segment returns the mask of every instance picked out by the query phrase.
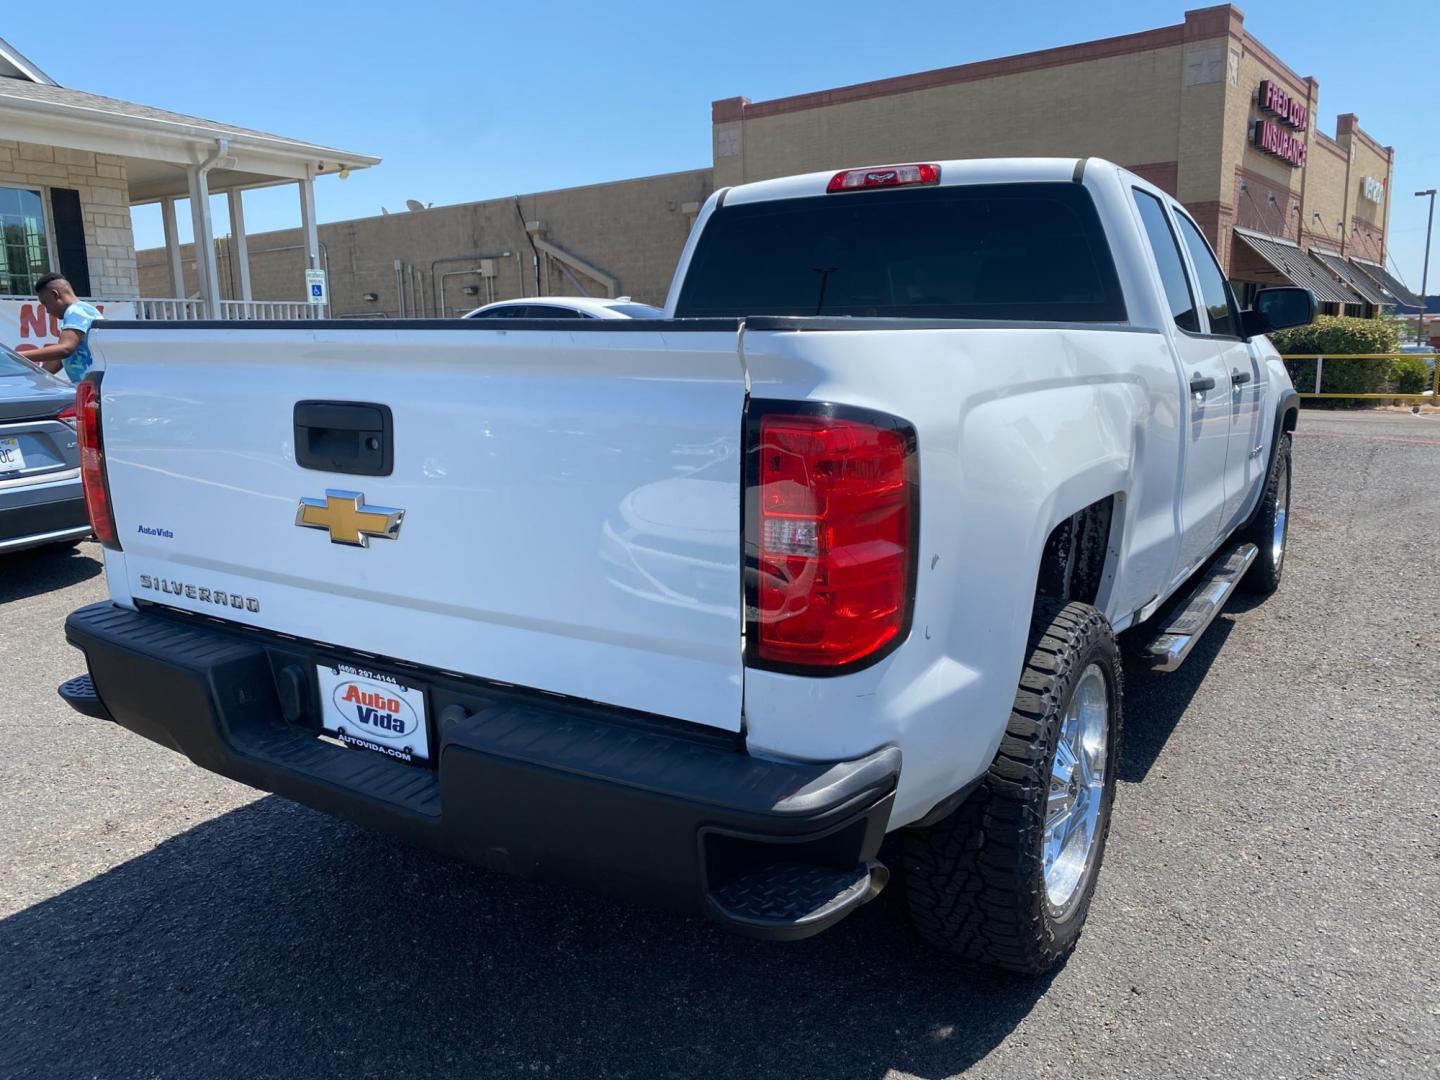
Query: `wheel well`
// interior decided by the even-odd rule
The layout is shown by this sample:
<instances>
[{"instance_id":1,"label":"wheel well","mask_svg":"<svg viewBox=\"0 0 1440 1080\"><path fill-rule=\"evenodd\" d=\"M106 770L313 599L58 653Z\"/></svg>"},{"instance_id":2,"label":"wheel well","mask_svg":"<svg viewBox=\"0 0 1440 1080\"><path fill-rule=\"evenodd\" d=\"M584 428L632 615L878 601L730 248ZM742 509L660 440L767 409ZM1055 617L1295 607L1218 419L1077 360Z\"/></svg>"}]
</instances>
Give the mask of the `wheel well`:
<instances>
[{"instance_id":1,"label":"wheel well","mask_svg":"<svg viewBox=\"0 0 1440 1080\"><path fill-rule=\"evenodd\" d=\"M1297 426L1299 409L1294 407L1287 409L1282 419L1281 431L1284 433L1293 432Z\"/></svg>"},{"instance_id":2,"label":"wheel well","mask_svg":"<svg viewBox=\"0 0 1440 1080\"><path fill-rule=\"evenodd\" d=\"M1095 605L1105 573L1116 496L1111 495L1088 506L1057 525L1048 538L1043 551L1036 589L1037 598L1064 602L1073 601Z\"/></svg>"}]
</instances>

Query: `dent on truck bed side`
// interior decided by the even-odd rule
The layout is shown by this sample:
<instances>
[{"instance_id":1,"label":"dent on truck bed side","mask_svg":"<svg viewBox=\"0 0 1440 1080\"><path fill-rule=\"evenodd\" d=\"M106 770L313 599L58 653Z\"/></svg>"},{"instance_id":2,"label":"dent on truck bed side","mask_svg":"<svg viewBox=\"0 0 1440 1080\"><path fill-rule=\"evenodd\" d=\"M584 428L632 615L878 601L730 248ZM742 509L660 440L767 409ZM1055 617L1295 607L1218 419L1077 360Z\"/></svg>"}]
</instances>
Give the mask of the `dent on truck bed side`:
<instances>
[{"instance_id":1,"label":"dent on truck bed side","mask_svg":"<svg viewBox=\"0 0 1440 1080\"><path fill-rule=\"evenodd\" d=\"M874 667L852 675L820 680L750 670L745 675L746 734L751 750L814 759L841 759L891 743L901 745L905 756L892 826L915 820L947 794L989 766L1015 691L1045 541L1056 524L1096 501L1118 494L1114 534L1125 550L1100 602L1110 611L1132 611L1166 579L1174 562L1174 503L1179 430L1177 375L1163 335L1130 331L977 326L798 333L747 328L743 345L753 393L769 398L829 401L881 410L909 421L917 429L921 497L919 566L912 631L902 647Z\"/></svg>"}]
</instances>

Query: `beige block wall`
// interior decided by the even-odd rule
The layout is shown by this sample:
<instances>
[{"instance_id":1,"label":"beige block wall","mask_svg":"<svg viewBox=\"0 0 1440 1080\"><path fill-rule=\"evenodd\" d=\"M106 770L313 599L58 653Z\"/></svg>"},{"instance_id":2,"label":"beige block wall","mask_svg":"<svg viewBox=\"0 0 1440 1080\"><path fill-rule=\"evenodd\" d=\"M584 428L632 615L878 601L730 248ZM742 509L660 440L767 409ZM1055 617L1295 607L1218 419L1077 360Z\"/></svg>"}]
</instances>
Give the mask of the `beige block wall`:
<instances>
[{"instance_id":1,"label":"beige block wall","mask_svg":"<svg viewBox=\"0 0 1440 1080\"><path fill-rule=\"evenodd\" d=\"M745 119L715 126L716 184L727 185L798 173L896 161L1026 155L1103 157L1126 164L1176 161L1179 141L1183 50L1178 45L988 78ZM738 133L738 152L725 155L729 143Z\"/></svg>"},{"instance_id":2,"label":"beige block wall","mask_svg":"<svg viewBox=\"0 0 1440 1080\"><path fill-rule=\"evenodd\" d=\"M1305 203L1303 228L1307 238L1315 246L1338 251L1346 228L1344 221L1345 196L1350 165L1348 151L1343 148L1336 149L1332 143L1312 133L1304 183Z\"/></svg>"},{"instance_id":3,"label":"beige block wall","mask_svg":"<svg viewBox=\"0 0 1440 1080\"><path fill-rule=\"evenodd\" d=\"M1339 135L1341 143L1350 149L1352 161L1346 193L1347 213L1350 229L1347 245L1347 253L1378 262L1385 262L1385 235L1387 231L1390 202L1393 197L1393 163L1391 152L1365 135L1352 118L1347 132L1343 120ZM1385 197L1378 203L1363 197L1364 179L1368 176L1383 181Z\"/></svg>"},{"instance_id":4,"label":"beige block wall","mask_svg":"<svg viewBox=\"0 0 1440 1080\"><path fill-rule=\"evenodd\" d=\"M693 219L685 206L702 203L713 189L709 168L520 196L486 201L324 224L317 230L329 256L331 310L334 315L383 314L393 317L401 311L395 259L419 272L404 274L407 315L451 314L486 302L491 287L497 300L536 295L535 271L522 221L541 221L547 240L619 280L619 292L649 303L662 304ZM249 238L252 290L255 299L302 300L304 289L300 229L255 234ZM163 297L171 292L165 250L149 249L138 253L143 294ZM580 290L553 264L538 291L545 295L576 295ZM219 242L217 264L223 297L236 297L228 244ZM496 262L497 275L488 287L467 256L496 255L508 251L511 255ZM183 251L187 295L196 288L192 250L187 244ZM600 283L572 270L589 295L604 296ZM474 297L462 293L466 285L480 288ZM364 301L365 293L376 293L378 301ZM445 294L437 306L440 284Z\"/></svg>"},{"instance_id":5,"label":"beige block wall","mask_svg":"<svg viewBox=\"0 0 1440 1080\"><path fill-rule=\"evenodd\" d=\"M128 183L123 158L111 155L0 140L0 185L75 189L80 197L87 250L92 294L107 298L126 298L139 296L139 276L130 217Z\"/></svg>"}]
</instances>

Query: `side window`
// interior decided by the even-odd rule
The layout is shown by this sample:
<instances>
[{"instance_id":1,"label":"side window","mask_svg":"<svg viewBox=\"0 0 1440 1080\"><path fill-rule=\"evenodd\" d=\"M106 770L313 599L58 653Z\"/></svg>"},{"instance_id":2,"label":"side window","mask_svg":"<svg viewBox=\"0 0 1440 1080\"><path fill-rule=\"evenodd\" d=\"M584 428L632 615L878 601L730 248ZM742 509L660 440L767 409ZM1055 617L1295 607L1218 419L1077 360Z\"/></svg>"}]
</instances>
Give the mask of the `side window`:
<instances>
[{"instance_id":1,"label":"side window","mask_svg":"<svg viewBox=\"0 0 1440 1080\"><path fill-rule=\"evenodd\" d=\"M1167 300L1176 324L1180 329L1194 333L1199 331L1199 323L1192 293L1176 238L1166 218L1162 204L1156 197L1139 189L1134 189L1134 198L1159 270Z\"/></svg>"},{"instance_id":2,"label":"side window","mask_svg":"<svg viewBox=\"0 0 1440 1080\"><path fill-rule=\"evenodd\" d=\"M1211 334L1239 337L1239 329L1227 283L1207 242L1193 222L1186 216L1177 212L1176 217L1185 243L1196 271L1203 300L1208 313Z\"/></svg>"},{"instance_id":3,"label":"side window","mask_svg":"<svg viewBox=\"0 0 1440 1080\"><path fill-rule=\"evenodd\" d=\"M527 318L538 319L572 319L587 318L584 314L571 309L545 305L530 305L527 309Z\"/></svg>"}]
</instances>

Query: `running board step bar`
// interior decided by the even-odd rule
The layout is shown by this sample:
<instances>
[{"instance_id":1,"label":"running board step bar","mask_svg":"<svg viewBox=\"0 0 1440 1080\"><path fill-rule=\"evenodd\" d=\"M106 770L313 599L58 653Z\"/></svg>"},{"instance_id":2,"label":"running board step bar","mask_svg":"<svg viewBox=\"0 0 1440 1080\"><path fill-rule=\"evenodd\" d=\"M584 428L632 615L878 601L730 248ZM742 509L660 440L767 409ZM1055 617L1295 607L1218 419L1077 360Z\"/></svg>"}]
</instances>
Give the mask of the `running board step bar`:
<instances>
[{"instance_id":1,"label":"running board step bar","mask_svg":"<svg viewBox=\"0 0 1440 1080\"><path fill-rule=\"evenodd\" d=\"M1246 543L1238 546L1212 564L1186 602L1172 613L1163 625L1159 626L1155 637L1144 646L1141 656L1153 670L1174 671L1184 662L1195 645L1222 609L1258 555L1258 548L1253 544Z\"/></svg>"}]
</instances>

